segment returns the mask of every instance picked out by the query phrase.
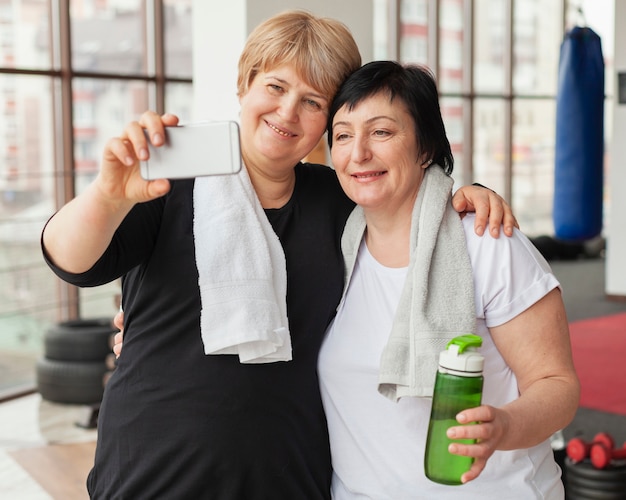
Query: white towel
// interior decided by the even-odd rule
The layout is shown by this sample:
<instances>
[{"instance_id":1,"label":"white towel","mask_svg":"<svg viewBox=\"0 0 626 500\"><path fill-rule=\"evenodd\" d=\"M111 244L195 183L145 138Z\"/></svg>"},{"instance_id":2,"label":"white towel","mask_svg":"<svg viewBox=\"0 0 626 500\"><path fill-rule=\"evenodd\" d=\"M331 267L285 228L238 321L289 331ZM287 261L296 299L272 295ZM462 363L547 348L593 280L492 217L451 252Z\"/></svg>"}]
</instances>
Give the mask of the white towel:
<instances>
[{"instance_id":1,"label":"white towel","mask_svg":"<svg viewBox=\"0 0 626 500\"><path fill-rule=\"evenodd\" d=\"M379 392L394 401L405 396L432 397L439 353L445 349L448 342L456 336L475 332L476 325L472 268L467 251L464 232L459 215L453 208L450 201L453 181L438 165L431 165L426 171L413 209L410 241L411 249L409 267L405 284L401 294L388 342L382 353L379 374ZM362 210L358 206L348 219L342 240L347 276L352 272L359 246L365 230L365 219Z\"/></svg>"},{"instance_id":2,"label":"white towel","mask_svg":"<svg viewBox=\"0 0 626 500\"><path fill-rule=\"evenodd\" d=\"M260 363L292 360L292 355L286 305L286 262L282 247L261 206L244 166L238 174L195 178L194 188L194 240L202 309L200 321L201 333L206 354L237 354L242 363Z\"/></svg>"}]
</instances>

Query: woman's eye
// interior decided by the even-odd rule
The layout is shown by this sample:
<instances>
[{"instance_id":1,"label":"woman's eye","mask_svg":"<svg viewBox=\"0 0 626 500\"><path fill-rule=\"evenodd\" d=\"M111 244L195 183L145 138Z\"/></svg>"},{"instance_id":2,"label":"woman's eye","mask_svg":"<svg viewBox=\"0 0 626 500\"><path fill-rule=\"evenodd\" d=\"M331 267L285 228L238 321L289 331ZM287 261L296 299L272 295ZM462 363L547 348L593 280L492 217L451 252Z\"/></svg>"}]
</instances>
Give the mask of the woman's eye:
<instances>
[{"instance_id":1,"label":"woman's eye","mask_svg":"<svg viewBox=\"0 0 626 500\"><path fill-rule=\"evenodd\" d=\"M305 108L312 110L321 110L322 106L316 101L311 99L306 99L303 101Z\"/></svg>"},{"instance_id":2,"label":"woman's eye","mask_svg":"<svg viewBox=\"0 0 626 500\"><path fill-rule=\"evenodd\" d=\"M389 132L385 130L375 130L374 133L374 135L380 137L384 137L389 135Z\"/></svg>"},{"instance_id":3,"label":"woman's eye","mask_svg":"<svg viewBox=\"0 0 626 500\"><path fill-rule=\"evenodd\" d=\"M339 133L341 134L337 134L334 139L336 141L341 141L346 139L350 136L348 134L344 133Z\"/></svg>"},{"instance_id":4,"label":"woman's eye","mask_svg":"<svg viewBox=\"0 0 626 500\"><path fill-rule=\"evenodd\" d=\"M269 84L268 87L271 91L275 93L279 93L283 92L283 88L279 85L275 84Z\"/></svg>"}]
</instances>

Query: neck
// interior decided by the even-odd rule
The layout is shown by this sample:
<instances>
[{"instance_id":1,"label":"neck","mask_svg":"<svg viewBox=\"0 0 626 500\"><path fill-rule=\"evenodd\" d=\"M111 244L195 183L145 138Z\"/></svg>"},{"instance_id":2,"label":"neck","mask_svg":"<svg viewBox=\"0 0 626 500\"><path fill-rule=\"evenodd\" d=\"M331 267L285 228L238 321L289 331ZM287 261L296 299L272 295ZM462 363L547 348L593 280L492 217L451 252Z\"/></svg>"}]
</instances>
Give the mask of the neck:
<instances>
[{"instance_id":1,"label":"neck","mask_svg":"<svg viewBox=\"0 0 626 500\"><path fill-rule=\"evenodd\" d=\"M255 165L249 165L244 160L252 185L261 204L264 209L279 208L283 207L290 199L293 193L295 185L295 172L293 165L286 169L278 169L274 170L257 168Z\"/></svg>"},{"instance_id":2,"label":"neck","mask_svg":"<svg viewBox=\"0 0 626 500\"><path fill-rule=\"evenodd\" d=\"M410 250L410 241L411 219L409 212L408 216L398 213L391 217L379 214L373 214L365 212L367 227L365 238L370 254L381 264L385 266L395 268L409 266Z\"/></svg>"}]
</instances>

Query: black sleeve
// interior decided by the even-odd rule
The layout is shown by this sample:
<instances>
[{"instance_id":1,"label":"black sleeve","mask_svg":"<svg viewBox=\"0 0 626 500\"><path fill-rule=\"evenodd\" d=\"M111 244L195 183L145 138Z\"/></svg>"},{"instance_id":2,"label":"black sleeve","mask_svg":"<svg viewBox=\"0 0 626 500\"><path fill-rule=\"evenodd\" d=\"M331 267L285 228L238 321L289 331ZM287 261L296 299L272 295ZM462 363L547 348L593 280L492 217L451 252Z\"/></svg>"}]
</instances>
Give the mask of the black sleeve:
<instances>
[{"instance_id":1,"label":"black sleeve","mask_svg":"<svg viewBox=\"0 0 626 500\"><path fill-rule=\"evenodd\" d=\"M165 203L166 196L152 201L136 205L126 217L115 233L106 251L88 271L76 274L65 271L54 264L50 258L43 244L43 237L41 241L43 258L52 271L61 279L73 285L81 287L90 287L99 286L111 282L120 277L134 267L148 259L158 235Z\"/></svg>"}]
</instances>

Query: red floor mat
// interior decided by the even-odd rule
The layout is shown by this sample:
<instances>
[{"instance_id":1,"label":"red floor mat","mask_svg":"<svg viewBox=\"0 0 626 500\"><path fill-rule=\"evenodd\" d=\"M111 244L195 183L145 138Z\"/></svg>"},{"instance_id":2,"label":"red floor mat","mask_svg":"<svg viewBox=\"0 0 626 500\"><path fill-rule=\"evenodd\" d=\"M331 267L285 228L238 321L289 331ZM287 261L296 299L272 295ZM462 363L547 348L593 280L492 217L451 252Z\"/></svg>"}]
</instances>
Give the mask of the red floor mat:
<instances>
[{"instance_id":1,"label":"red floor mat","mask_svg":"<svg viewBox=\"0 0 626 500\"><path fill-rule=\"evenodd\" d=\"M574 361L581 384L581 394L580 407L592 409L626 416L626 313L624 313L574 322L570 324L570 330Z\"/></svg>"}]
</instances>

